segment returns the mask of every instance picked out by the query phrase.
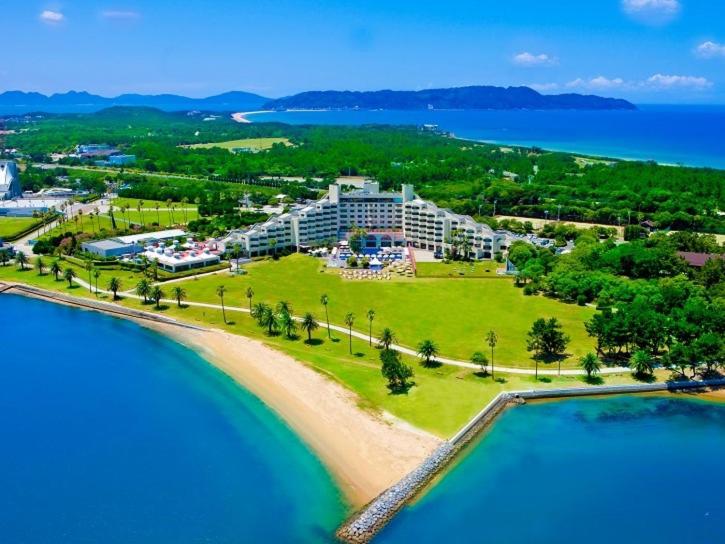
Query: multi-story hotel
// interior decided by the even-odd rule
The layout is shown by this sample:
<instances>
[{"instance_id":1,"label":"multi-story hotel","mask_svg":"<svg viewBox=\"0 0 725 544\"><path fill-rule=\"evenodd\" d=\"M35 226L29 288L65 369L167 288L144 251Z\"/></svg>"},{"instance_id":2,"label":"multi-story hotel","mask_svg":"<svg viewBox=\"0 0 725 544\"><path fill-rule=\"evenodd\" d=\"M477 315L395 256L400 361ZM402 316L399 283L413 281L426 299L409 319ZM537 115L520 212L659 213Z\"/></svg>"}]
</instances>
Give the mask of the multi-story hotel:
<instances>
[{"instance_id":1,"label":"multi-story hotel","mask_svg":"<svg viewBox=\"0 0 725 544\"><path fill-rule=\"evenodd\" d=\"M440 253L452 249L454 239L465 240L471 257L478 259L491 259L496 252L506 248L506 233L493 231L489 226L475 222L471 217L456 214L419 198L411 185L403 185L400 192L381 192L377 182L365 182L361 187L344 193L339 185L330 185L328 194L320 200L291 210L245 230L233 231L224 242L228 244L239 244L244 252L250 256L258 256L284 249L304 249L346 238L354 227L362 228L367 232L365 248L389 247L395 245L407 245Z\"/></svg>"}]
</instances>

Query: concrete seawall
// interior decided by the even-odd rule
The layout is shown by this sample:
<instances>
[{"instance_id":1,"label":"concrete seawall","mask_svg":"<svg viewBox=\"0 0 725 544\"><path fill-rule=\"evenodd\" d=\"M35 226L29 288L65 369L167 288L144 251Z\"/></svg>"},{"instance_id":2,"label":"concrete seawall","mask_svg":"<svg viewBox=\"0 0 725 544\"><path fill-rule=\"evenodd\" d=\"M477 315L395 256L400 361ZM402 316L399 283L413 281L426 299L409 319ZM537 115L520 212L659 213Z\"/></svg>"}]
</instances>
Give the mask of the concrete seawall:
<instances>
[{"instance_id":1,"label":"concrete seawall","mask_svg":"<svg viewBox=\"0 0 725 544\"><path fill-rule=\"evenodd\" d=\"M197 330L206 330L206 329L165 316L133 309L106 302L77 297L30 286L24 284L6 283L0 282L0 294L17 294L47 300L58 303L66 304L89 310L99 311L108 314L149 321Z\"/></svg>"},{"instance_id":2,"label":"concrete seawall","mask_svg":"<svg viewBox=\"0 0 725 544\"><path fill-rule=\"evenodd\" d=\"M665 391L673 391L725 386L725 379L714 380L673 382L669 383L587 387L563 389L517 391L500 393L462 428L456 435L442 445L416 469L392 486L347 520L336 532L337 539L350 544L366 544L407 504L429 484L441 471L445 469L461 450L510 405L523 404L527 400L642 393Z\"/></svg>"}]
</instances>

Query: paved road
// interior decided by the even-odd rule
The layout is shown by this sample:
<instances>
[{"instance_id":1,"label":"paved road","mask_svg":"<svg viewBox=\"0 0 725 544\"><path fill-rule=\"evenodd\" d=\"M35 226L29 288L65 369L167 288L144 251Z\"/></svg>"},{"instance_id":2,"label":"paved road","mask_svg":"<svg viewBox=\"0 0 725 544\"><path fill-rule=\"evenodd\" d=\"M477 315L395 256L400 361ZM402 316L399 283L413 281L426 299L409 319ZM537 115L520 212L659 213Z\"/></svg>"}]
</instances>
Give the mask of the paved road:
<instances>
[{"instance_id":1,"label":"paved road","mask_svg":"<svg viewBox=\"0 0 725 544\"><path fill-rule=\"evenodd\" d=\"M436 361L443 364L470 369L479 369L480 366L468 362L445 357L437 357ZM534 369L494 366L494 372L522 375L535 375L536 371ZM184 301L184 305L212 309L222 312L222 305L189 301ZM629 368L623 367L605 367L601 369L600 374L610 374L631 372ZM417 357L418 355L416 350L400 345L394 344L390 347L405 354ZM560 375L565 376L579 376L587 374L581 369L562 369ZM231 312L250 313L248 308L225 305L225 310ZM544 376L555 376L560 374L557 369L539 369L538 374ZM348 335L350 331L346 327L330 324L331 330ZM368 334L352 330L352 336L369 342ZM89 284L80 278L76 277L73 281L88 290ZM133 294L123 294L127 297L140 300L144 297ZM173 299L163 299L162 302L173 305L178 303ZM112 294L108 291L99 289L99 293ZM374 336L371 341L377 345L378 339ZM326 324L320 323L322 329L326 328ZM294 317L299 322L302 318Z\"/></svg>"}]
</instances>

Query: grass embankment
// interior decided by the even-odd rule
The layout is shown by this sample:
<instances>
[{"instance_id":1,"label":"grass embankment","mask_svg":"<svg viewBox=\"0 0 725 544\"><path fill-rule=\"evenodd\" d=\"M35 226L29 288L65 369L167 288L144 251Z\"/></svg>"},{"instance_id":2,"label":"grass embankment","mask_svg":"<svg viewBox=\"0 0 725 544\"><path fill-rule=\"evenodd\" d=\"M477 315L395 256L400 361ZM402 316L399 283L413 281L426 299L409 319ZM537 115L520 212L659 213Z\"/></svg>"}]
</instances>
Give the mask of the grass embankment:
<instances>
[{"instance_id":1,"label":"grass embankment","mask_svg":"<svg viewBox=\"0 0 725 544\"><path fill-rule=\"evenodd\" d=\"M374 309L373 335L377 335L386 326L395 331L401 344L413 347L426 338L437 342L442 355L467 361L476 350L485 350L484 334L493 328L499 336L495 362L504 366L533 368L534 362L526 348L526 336L534 320L540 317L557 317L572 340L569 346L570 357L561 364L566 369L576 366L578 357L593 349L593 342L586 334L584 323L595 312L590 308L567 304L540 296L528 297L509 280L471 281L455 281L450 279L422 278L411 280L373 281L343 280L336 271L322 268L318 260L302 255L294 255L275 261L269 260L246 265L247 275L227 278L206 277L184 283L191 301L219 302L215 292L221 282L227 287L229 304L246 306L245 291L250 285L255 293L255 300L273 304L281 300L290 301L297 316L309 311L322 318L325 312L319 301L324 292L330 297L329 310L331 322L342 326L346 314L351 311L356 317L354 329L368 332L367 309Z\"/></svg>"},{"instance_id":2,"label":"grass embankment","mask_svg":"<svg viewBox=\"0 0 725 544\"><path fill-rule=\"evenodd\" d=\"M31 217L0 217L0 239L13 239L22 233L36 226L40 226L42 223L42 219Z\"/></svg>"},{"instance_id":3,"label":"grass embankment","mask_svg":"<svg viewBox=\"0 0 725 544\"><path fill-rule=\"evenodd\" d=\"M236 148L247 148L255 151L259 151L269 149L276 144L282 144L286 146L294 145L286 138L280 138L270 137L268 138L254 138L242 139L220 142L205 143L182 146L191 149L200 149L221 148L231 151Z\"/></svg>"},{"instance_id":4,"label":"grass embankment","mask_svg":"<svg viewBox=\"0 0 725 544\"><path fill-rule=\"evenodd\" d=\"M384 410L420 428L442 437L450 437L500 391L552 387L580 386L585 384L583 377L550 377L536 381L534 377L497 373L495 382L491 377L481 377L475 370L446 366L425 368L412 358L404 357L415 369L415 385L405 394L391 394L380 372L379 351L364 341L353 338L353 355L349 354L347 335L333 331L333 340L329 340L324 325L313 334L313 343L309 344L299 338L290 340L280 335L270 337L245 313L227 312L228 324L223 322L221 311L190 306L179 308L174 304L164 304L161 309L164 315L258 339L308 365L358 394L362 409ZM40 276L33 270L19 271L13 266L0 267L0 280L17 281L82 297L97 298L86 289L77 285L70 289L64 280L56 281L50 273ZM129 297L116 302L127 307L155 311L153 303L143 305L141 301ZM605 376L604 383L611 384L634 382L629 374ZM126 277L116 274L123 281L123 290L132 289L139 277L136 273ZM225 275L211 277L213 284L223 283L228 286L232 284L232 278ZM73 266L80 278L87 278L87 272L80 267L64 263L63 266ZM242 305L241 301L227 294L226 301L227 305ZM104 271L98 285L103 287L110 275ZM184 287L191 292L190 282L183 282ZM102 300L111 300L105 295L99 295ZM171 286L165 286L168 297ZM191 281L200 284L201 279Z\"/></svg>"}]
</instances>

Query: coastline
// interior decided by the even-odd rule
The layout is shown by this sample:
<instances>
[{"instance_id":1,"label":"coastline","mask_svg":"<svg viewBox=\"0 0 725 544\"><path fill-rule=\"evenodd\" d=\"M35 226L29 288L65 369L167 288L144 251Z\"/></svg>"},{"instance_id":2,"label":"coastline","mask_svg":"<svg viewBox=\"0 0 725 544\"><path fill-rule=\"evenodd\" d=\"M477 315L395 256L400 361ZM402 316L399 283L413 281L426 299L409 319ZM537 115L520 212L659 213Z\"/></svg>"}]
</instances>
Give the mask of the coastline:
<instances>
[{"instance_id":1,"label":"coastline","mask_svg":"<svg viewBox=\"0 0 725 544\"><path fill-rule=\"evenodd\" d=\"M329 470L351 507L356 509L369 502L416 467L444 441L385 414L374 414L358 407L358 400L355 394L291 357L275 350L256 340L215 329L188 328L184 322L167 322L123 312L124 307L108 304L90 306L83 300L74 301L75 297L57 298L54 293L43 294L44 289L32 292L10 289L12 293L41 299L52 303L69 305L86 310L97 311L128 320L167 336L198 353L209 363L256 396L278 415L307 445Z\"/></svg>"}]
</instances>

